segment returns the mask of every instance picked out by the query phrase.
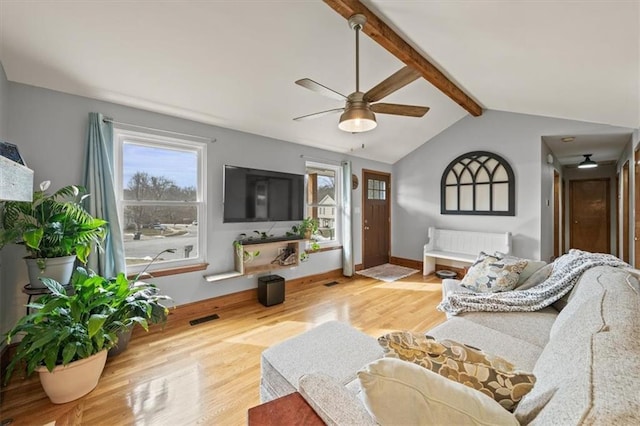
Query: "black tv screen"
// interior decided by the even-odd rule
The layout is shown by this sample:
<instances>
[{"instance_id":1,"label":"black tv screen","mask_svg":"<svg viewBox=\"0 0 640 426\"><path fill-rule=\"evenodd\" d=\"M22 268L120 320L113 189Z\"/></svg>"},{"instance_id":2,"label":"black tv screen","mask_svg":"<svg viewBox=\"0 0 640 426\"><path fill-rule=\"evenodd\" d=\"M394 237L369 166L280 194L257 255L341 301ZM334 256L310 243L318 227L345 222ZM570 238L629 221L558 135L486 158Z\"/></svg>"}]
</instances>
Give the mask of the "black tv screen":
<instances>
[{"instance_id":1,"label":"black tv screen","mask_svg":"<svg viewBox=\"0 0 640 426\"><path fill-rule=\"evenodd\" d=\"M303 220L304 198L304 175L254 169L225 165L224 172L224 223L241 222L296 221Z\"/></svg>"}]
</instances>

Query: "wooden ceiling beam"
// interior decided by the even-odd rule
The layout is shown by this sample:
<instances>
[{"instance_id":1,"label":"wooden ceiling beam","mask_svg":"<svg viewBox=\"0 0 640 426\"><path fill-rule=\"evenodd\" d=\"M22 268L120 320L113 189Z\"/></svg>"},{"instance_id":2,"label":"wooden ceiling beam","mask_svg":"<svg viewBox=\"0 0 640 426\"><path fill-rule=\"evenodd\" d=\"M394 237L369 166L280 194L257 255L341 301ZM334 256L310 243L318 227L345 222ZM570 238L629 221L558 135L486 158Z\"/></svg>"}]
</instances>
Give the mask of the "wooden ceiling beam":
<instances>
[{"instance_id":1,"label":"wooden ceiling beam","mask_svg":"<svg viewBox=\"0 0 640 426\"><path fill-rule=\"evenodd\" d=\"M393 30L358 0L323 0L327 5L346 19L357 13L362 14L368 19L362 31L405 64L414 68L429 82L475 117L482 115L482 107L425 58L405 41Z\"/></svg>"}]
</instances>

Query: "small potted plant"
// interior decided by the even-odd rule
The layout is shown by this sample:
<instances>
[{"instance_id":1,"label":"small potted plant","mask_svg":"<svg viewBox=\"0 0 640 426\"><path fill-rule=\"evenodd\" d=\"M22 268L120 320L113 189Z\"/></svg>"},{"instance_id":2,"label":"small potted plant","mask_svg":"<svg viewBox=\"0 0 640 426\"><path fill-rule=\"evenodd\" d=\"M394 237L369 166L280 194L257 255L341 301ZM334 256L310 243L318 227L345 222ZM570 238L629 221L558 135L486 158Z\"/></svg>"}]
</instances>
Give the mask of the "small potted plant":
<instances>
[{"instance_id":1,"label":"small potted plant","mask_svg":"<svg viewBox=\"0 0 640 426\"><path fill-rule=\"evenodd\" d=\"M48 277L41 280L50 292L28 306L34 312L23 317L5 336L8 344L18 335L22 337L15 354L8 366L5 378L6 384L18 365L25 363L27 375L37 371L44 389L53 403L64 403L80 398L95 388L105 365L108 350L117 343L117 333L139 323L147 331L149 322L166 319L167 309L162 306L162 314L154 309L158 304L149 303L149 299L140 294L155 294L154 285L140 282L131 283L122 272L115 278L107 279L79 266L72 275L71 284L73 291L68 293L62 285Z\"/></svg>"},{"instance_id":2,"label":"small potted plant","mask_svg":"<svg viewBox=\"0 0 640 426\"><path fill-rule=\"evenodd\" d=\"M26 259L31 287L45 287L39 282L39 277L45 276L65 285L69 283L76 258L85 264L94 244L99 247L107 232L106 221L92 217L82 206L82 202L88 195L83 187L73 185L64 187L51 194L46 192L50 185L50 181L45 181L40 184L40 190L34 192L32 202L13 201L5 202L2 209L3 217L3 229L0 229L0 247L18 240L24 244L29 254Z\"/></svg>"},{"instance_id":3,"label":"small potted plant","mask_svg":"<svg viewBox=\"0 0 640 426\"><path fill-rule=\"evenodd\" d=\"M317 235L319 227L319 224L317 219L310 217L308 217L299 224L292 227L292 231L297 234L302 238L306 239L310 239L313 235Z\"/></svg>"}]
</instances>

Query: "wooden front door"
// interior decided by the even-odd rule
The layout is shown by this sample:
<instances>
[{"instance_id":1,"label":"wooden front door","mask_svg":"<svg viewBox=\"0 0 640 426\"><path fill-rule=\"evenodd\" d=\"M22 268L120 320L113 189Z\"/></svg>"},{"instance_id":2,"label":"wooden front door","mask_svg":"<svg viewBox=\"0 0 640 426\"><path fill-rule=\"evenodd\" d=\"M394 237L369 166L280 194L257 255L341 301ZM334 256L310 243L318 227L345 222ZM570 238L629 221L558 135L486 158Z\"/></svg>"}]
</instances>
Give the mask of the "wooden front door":
<instances>
[{"instance_id":1,"label":"wooden front door","mask_svg":"<svg viewBox=\"0 0 640 426\"><path fill-rule=\"evenodd\" d=\"M363 263L364 269L382 264L388 263L390 254L390 199L391 195L390 186L390 175L386 173L378 172L367 170L363 170L363 226L362 230L363 240Z\"/></svg>"},{"instance_id":2,"label":"wooden front door","mask_svg":"<svg viewBox=\"0 0 640 426\"><path fill-rule=\"evenodd\" d=\"M610 253L610 205L609 189L610 181L607 177L603 179L581 180L570 180L570 247L592 252Z\"/></svg>"}]
</instances>

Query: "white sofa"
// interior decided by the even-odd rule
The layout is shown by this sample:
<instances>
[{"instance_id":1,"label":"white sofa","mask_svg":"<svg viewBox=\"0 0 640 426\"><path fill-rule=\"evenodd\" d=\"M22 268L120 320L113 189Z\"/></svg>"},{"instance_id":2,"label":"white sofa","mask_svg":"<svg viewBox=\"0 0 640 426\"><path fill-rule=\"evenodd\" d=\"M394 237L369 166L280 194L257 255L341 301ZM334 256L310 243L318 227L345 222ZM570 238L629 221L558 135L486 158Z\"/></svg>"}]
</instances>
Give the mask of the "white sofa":
<instances>
[{"instance_id":1,"label":"white sofa","mask_svg":"<svg viewBox=\"0 0 640 426\"><path fill-rule=\"evenodd\" d=\"M552 307L530 313L467 313L456 316L426 333L438 339L448 338L471 345L509 360L521 370L533 372L537 379L532 391L525 395L513 413L521 424L558 425L592 424L599 425L640 425L640 286L636 277L622 269L599 265L585 272L571 291L567 305L559 312ZM262 356L262 399L267 401L298 390L326 423L343 425L377 424L362 402L360 384L356 376L357 371L382 354L375 337L368 336L343 323L327 323L266 350Z\"/></svg>"}]
</instances>

